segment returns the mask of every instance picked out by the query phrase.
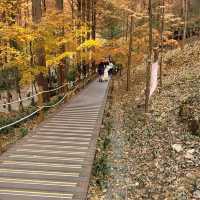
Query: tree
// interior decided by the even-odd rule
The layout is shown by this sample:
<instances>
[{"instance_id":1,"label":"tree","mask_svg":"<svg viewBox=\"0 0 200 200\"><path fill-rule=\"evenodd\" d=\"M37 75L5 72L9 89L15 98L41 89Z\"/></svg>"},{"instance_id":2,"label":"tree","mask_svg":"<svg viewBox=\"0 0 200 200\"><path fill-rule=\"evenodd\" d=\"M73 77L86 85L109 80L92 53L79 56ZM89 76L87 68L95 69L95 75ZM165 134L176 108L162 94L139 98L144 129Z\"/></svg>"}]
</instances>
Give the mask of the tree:
<instances>
[{"instance_id":1,"label":"tree","mask_svg":"<svg viewBox=\"0 0 200 200\"><path fill-rule=\"evenodd\" d=\"M161 0L162 4L161 2L161 8L160 6L161 12L161 20L160 33L161 47L160 56L161 54L160 59L160 85L162 88L162 74L163 58L163 54L164 46L163 48L164 38L163 39L164 35L163 37L164 28L165 12L165 0Z\"/></svg>"},{"instance_id":2,"label":"tree","mask_svg":"<svg viewBox=\"0 0 200 200\"><path fill-rule=\"evenodd\" d=\"M42 5L41 0L32 0L32 19L34 23L39 23L41 21L42 15Z\"/></svg>"},{"instance_id":3,"label":"tree","mask_svg":"<svg viewBox=\"0 0 200 200\"><path fill-rule=\"evenodd\" d=\"M132 52L133 35L133 16L131 16L130 32L130 36L129 47L128 62L127 77L127 91L131 90L130 89L130 82L131 68L130 70L131 66Z\"/></svg>"},{"instance_id":4,"label":"tree","mask_svg":"<svg viewBox=\"0 0 200 200\"><path fill-rule=\"evenodd\" d=\"M67 72L66 67L67 62L66 64L66 58L63 58L59 64L59 83L61 87L64 83L64 82L66 75L66 70ZM64 9L64 4L63 0L56 0L56 7L59 13L63 13ZM59 32L59 36L64 37L65 33L65 30L64 25L63 25L58 32ZM61 54L65 52L65 44L64 44L60 47L59 51ZM62 87L61 92L63 92L64 91Z\"/></svg>"},{"instance_id":5,"label":"tree","mask_svg":"<svg viewBox=\"0 0 200 200\"><path fill-rule=\"evenodd\" d=\"M145 107L145 111L148 112L148 108L150 92L150 81L151 73L152 57L152 53L153 41L153 37L152 33L153 35L152 21L153 23L152 18L152 2L153 1L149 0L148 15L149 13L149 42L148 59L147 63L146 80L146 92Z\"/></svg>"},{"instance_id":6,"label":"tree","mask_svg":"<svg viewBox=\"0 0 200 200\"><path fill-rule=\"evenodd\" d=\"M185 43L187 31L188 16L188 0L183 0L184 15L184 26L183 41L183 45Z\"/></svg>"}]
</instances>

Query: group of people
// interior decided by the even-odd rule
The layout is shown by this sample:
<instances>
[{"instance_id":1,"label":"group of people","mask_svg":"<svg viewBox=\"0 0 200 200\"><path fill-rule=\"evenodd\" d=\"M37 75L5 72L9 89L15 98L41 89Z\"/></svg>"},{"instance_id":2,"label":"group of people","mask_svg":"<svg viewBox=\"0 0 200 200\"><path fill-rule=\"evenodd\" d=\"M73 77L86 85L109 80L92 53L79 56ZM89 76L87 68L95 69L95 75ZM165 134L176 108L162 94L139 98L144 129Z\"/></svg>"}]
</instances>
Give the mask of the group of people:
<instances>
[{"instance_id":1,"label":"group of people","mask_svg":"<svg viewBox=\"0 0 200 200\"><path fill-rule=\"evenodd\" d=\"M111 78L112 77L114 65L111 59L110 58L108 59L103 60L99 63L98 67L99 81L100 82L108 81L110 77Z\"/></svg>"}]
</instances>

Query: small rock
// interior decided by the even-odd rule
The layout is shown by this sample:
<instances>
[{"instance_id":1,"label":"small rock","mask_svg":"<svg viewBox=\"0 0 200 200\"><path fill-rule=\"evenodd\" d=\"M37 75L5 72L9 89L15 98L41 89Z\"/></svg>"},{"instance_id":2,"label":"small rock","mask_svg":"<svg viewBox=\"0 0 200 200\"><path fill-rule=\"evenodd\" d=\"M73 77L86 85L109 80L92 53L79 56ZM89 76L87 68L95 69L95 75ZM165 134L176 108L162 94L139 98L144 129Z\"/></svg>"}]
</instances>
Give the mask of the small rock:
<instances>
[{"instance_id":1,"label":"small rock","mask_svg":"<svg viewBox=\"0 0 200 200\"><path fill-rule=\"evenodd\" d=\"M200 179L197 179L196 182L196 187L199 191L200 189Z\"/></svg>"},{"instance_id":2,"label":"small rock","mask_svg":"<svg viewBox=\"0 0 200 200\"><path fill-rule=\"evenodd\" d=\"M190 160L194 159L193 153L196 151L193 149L191 149L187 151L184 157L187 159L191 159Z\"/></svg>"},{"instance_id":3,"label":"small rock","mask_svg":"<svg viewBox=\"0 0 200 200\"><path fill-rule=\"evenodd\" d=\"M136 181L134 185L135 187L139 186L139 183L137 182Z\"/></svg>"},{"instance_id":4,"label":"small rock","mask_svg":"<svg viewBox=\"0 0 200 200\"><path fill-rule=\"evenodd\" d=\"M187 159L193 160L194 158L194 156L192 154L188 153L186 153L184 157Z\"/></svg>"},{"instance_id":5,"label":"small rock","mask_svg":"<svg viewBox=\"0 0 200 200\"><path fill-rule=\"evenodd\" d=\"M191 149L187 151L187 153L192 154L196 151L193 149Z\"/></svg>"},{"instance_id":6,"label":"small rock","mask_svg":"<svg viewBox=\"0 0 200 200\"><path fill-rule=\"evenodd\" d=\"M187 200L188 198L187 199L187 194L183 192L179 193L177 196L177 200Z\"/></svg>"},{"instance_id":7,"label":"small rock","mask_svg":"<svg viewBox=\"0 0 200 200\"><path fill-rule=\"evenodd\" d=\"M105 189L101 192L106 193L107 191L107 189Z\"/></svg>"},{"instance_id":8,"label":"small rock","mask_svg":"<svg viewBox=\"0 0 200 200\"><path fill-rule=\"evenodd\" d=\"M179 200L187 200L188 199L187 196L187 192L186 192L184 187L179 187L176 195L176 199Z\"/></svg>"},{"instance_id":9,"label":"small rock","mask_svg":"<svg viewBox=\"0 0 200 200\"><path fill-rule=\"evenodd\" d=\"M195 192L194 190L193 196L194 198L199 199L200 199L200 190L196 190Z\"/></svg>"},{"instance_id":10,"label":"small rock","mask_svg":"<svg viewBox=\"0 0 200 200\"><path fill-rule=\"evenodd\" d=\"M177 151L175 152L179 152L183 151L183 149L181 145L179 144L176 144L172 145L173 150Z\"/></svg>"}]
</instances>

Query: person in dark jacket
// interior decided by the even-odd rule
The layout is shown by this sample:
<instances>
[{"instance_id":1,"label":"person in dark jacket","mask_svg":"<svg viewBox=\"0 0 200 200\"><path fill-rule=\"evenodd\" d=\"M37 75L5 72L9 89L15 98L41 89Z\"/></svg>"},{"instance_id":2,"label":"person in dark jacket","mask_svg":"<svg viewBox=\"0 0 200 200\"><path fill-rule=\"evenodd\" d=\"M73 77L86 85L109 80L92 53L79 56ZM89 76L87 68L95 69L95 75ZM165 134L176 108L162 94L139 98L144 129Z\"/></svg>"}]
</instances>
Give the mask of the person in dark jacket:
<instances>
[{"instance_id":1,"label":"person in dark jacket","mask_svg":"<svg viewBox=\"0 0 200 200\"><path fill-rule=\"evenodd\" d=\"M99 82L103 82L104 68L105 70L104 64L105 63L101 61L98 66Z\"/></svg>"}]
</instances>

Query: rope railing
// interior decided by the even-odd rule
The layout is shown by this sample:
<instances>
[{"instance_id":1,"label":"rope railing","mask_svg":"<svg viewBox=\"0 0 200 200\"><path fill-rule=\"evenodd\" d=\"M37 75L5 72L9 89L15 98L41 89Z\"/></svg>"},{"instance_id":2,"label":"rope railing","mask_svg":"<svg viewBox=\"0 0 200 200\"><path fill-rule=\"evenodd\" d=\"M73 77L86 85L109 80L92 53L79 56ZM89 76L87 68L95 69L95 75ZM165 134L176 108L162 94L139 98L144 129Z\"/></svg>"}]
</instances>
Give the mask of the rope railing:
<instances>
[{"instance_id":1,"label":"rope railing","mask_svg":"<svg viewBox=\"0 0 200 200\"><path fill-rule=\"evenodd\" d=\"M33 116L44 109L45 108L50 108L55 107L64 101L67 96L68 94L69 96L69 92L66 92L65 94L59 101L52 105L45 105L41 107L38 107L38 109L30 114L16 121L2 127L0 127L0 131L4 130L5 129L20 123L21 122L22 122ZM72 91L70 92L72 92L78 88L76 86L75 89Z\"/></svg>"},{"instance_id":2,"label":"rope railing","mask_svg":"<svg viewBox=\"0 0 200 200\"><path fill-rule=\"evenodd\" d=\"M68 94L69 96L70 92L73 93L78 87L77 85L73 90L69 92L68 90L65 94L59 101L52 105L44 105L40 107L38 107L38 109L30 114L16 121L1 127L0 126L0 131L4 130L11 127L24 121L28 119L41 111L45 108L50 108L55 107L64 101ZM15 101L8 103L10 104L5 104L7 105L15 103L21 102L25 99L26 100L42 94L52 92L60 89L71 83L65 83L65 84L54 89L46 91L43 91L36 94L38 95L34 95L30 97L22 99L22 100ZM76 83L80 80L77 80L72 83L74 84Z\"/></svg>"},{"instance_id":3,"label":"rope railing","mask_svg":"<svg viewBox=\"0 0 200 200\"><path fill-rule=\"evenodd\" d=\"M6 106L11 105L17 103L23 102L38 96L43 94L53 92L63 88L67 86L68 85L75 84L78 80L74 81L72 83L70 82L68 82L64 84L63 85L53 89L39 92L36 94L29 97L28 97L14 101L1 104L0 103L0 107L2 106Z\"/></svg>"},{"instance_id":4,"label":"rope railing","mask_svg":"<svg viewBox=\"0 0 200 200\"><path fill-rule=\"evenodd\" d=\"M20 123L20 122L24 121L29 118L33 116L39 112L44 108L42 107L40 108L27 116L24 117L16 121L6 125L2 127L0 127L0 131L4 130L5 129Z\"/></svg>"}]
</instances>

